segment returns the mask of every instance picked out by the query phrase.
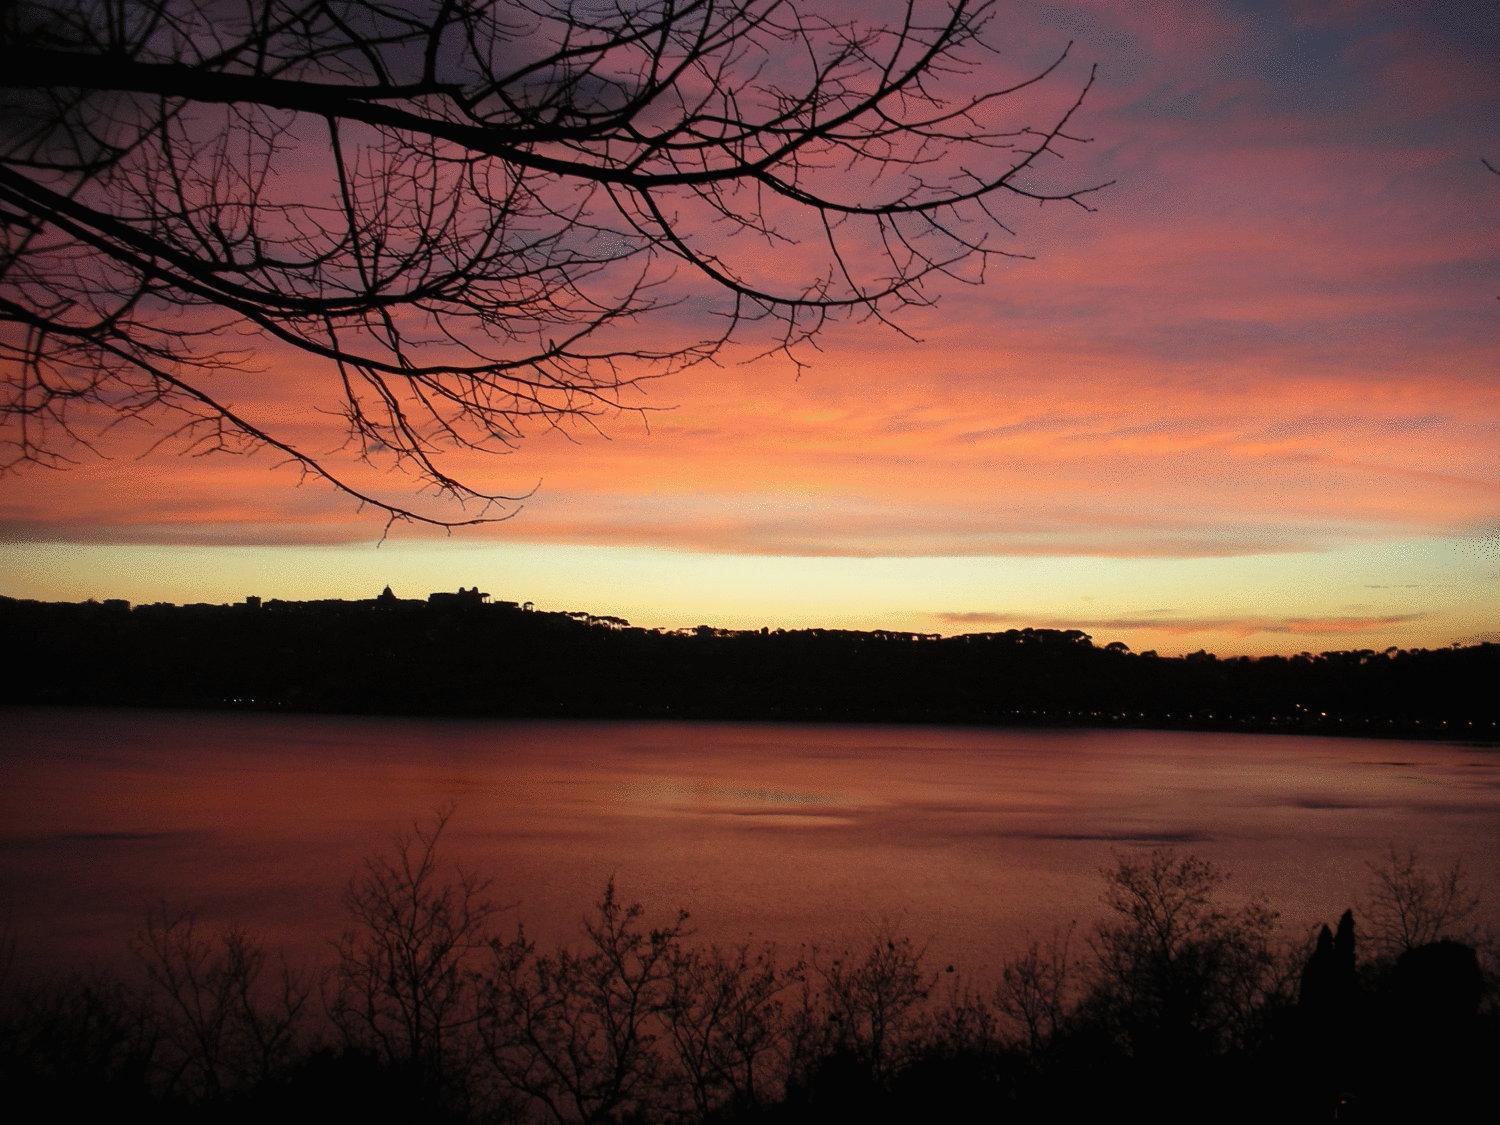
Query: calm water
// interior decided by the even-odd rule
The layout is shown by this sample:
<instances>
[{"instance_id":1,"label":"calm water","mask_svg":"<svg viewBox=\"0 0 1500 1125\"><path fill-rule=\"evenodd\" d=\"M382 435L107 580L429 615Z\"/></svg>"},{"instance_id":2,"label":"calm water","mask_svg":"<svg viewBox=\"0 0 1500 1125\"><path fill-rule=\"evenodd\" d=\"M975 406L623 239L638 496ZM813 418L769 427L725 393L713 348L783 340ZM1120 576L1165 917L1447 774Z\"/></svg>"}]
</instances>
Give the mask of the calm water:
<instances>
[{"instance_id":1,"label":"calm water","mask_svg":"<svg viewBox=\"0 0 1500 1125\"><path fill-rule=\"evenodd\" d=\"M116 961L150 905L162 902L247 926L301 958L320 958L342 921L339 893L361 858L414 818L456 800L447 855L493 873L498 897L544 939L567 935L608 876L652 911L688 906L702 940L833 943L864 938L891 922L978 975L1026 933L1097 916L1098 872L1115 850L1168 842L1210 856L1232 871L1235 891L1269 896L1292 928L1335 916L1356 897L1385 844L1413 845L1434 861L1463 857L1494 918L1500 895L1500 751L1476 746L1199 733L990 731L930 728L403 721L345 718L21 709L1 712L0 901L25 965Z\"/></svg>"}]
</instances>

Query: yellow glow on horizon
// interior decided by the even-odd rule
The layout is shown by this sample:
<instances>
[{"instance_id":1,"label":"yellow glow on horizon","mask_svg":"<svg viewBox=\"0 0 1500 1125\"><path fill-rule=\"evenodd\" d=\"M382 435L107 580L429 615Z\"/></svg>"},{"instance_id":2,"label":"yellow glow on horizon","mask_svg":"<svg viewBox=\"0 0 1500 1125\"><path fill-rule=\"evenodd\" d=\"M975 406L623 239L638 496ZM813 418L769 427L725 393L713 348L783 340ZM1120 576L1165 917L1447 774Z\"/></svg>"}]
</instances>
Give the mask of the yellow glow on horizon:
<instances>
[{"instance_id":1,"label":"yellow glow on horizon","mask_svg":"<svg viewBox=\"0 0 1500 1125\"><path fill-rule=\"evenodd\" d=\"M1430 539L1334 551L1195 559L1062 557L920 557L864 558L727 555L652 549L456 542L389 542L381 546L175 547L11 544L0 546L0 594L60 600L123 597L132 601L235 602L250 594L293 599L373 597L387 583L404 598L476 583L498 599L531 601L544 610L580 610L620 616L644 627L890 628L951 634L1030 626L1083 628L1100 644L1115 640L1172 654L1204 648L1228 655L1348 648L1433 647L1500 633L1500 606L1493 597L1493 562L1464 540Z\"/></svg>"}]
</instances>

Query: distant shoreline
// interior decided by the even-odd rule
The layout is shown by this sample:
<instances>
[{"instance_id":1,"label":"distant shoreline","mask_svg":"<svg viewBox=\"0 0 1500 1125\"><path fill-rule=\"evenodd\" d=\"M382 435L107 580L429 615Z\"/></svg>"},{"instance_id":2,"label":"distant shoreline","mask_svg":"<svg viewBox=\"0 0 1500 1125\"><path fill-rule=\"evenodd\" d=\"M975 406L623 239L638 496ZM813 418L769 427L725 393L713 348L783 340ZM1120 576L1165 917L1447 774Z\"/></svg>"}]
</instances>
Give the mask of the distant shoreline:
<instances>
[{"instance_id":1,"label":"distant shoreline","mask_svg":"<svg viewBox=\"0 0 1500 1125\"><path fill-rule=\"evenodd\" d=\"M890 729L919 728L1029 733L1103 732L1232 734L1448 744L1500 749L1500 734L1419 729L1396 730L1326 726L1309 727L1190 724L1082 722L1004 722L975 719L886 719L660 715L584 716L315 709L271 705L118 703L100 702L65 703L12 701L0 700L0 713L10 710L42 711L150 713L212 717L232 715L310 718L388 720L443 723L524 723L594 725L640 724L723 725Z\"/></svg>"},{"instance_id":2,"label":"distant shoreline","mask_svg":"<svg viewBox=\"0 0 1500 1125\"><path fill-rule=\"evenodd\" d=\"M1019 629L947 637L885 630L646 630L614 617L537 611L513 602L492 603L476 589L416 601L382 597L359 601L130 606L126 603L45 603L0 597L0 629L24 646L16 670L0 682L0 703L404 717L964 726L998 729L1152 730L1500 742L1500 644L1425 650L1363 650L1222 659L1202 651L1177 658L1132 652L1121 643L1098 646L1081 630Z\"/></svg>"}]
</instances>

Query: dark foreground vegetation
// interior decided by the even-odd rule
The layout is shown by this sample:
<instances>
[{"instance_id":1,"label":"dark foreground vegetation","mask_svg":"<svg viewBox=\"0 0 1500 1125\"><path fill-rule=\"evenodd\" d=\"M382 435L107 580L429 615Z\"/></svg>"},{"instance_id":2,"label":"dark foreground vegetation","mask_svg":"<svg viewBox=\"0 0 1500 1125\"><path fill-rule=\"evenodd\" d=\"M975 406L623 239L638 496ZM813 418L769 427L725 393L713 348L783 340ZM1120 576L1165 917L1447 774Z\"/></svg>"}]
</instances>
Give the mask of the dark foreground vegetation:
<instances>
[{"instance_id":1,"label":"dark foreground vegetation","mask_svg":"<svg viewBox=\"0 0 1500 1125\"><path fill-rule=\"evenodd\" d=\"M613 617L533 611L513 603L487 603L477 590L412 602L387 595L371 600L131 607L123 602L60 604L0 598L0 630L24 644L28 658L0 684L0 702L247 708L397 714L529 717L925 722L1201 728L1495 739L1500 730L1500 645L1228 658L1202 653L1173 658L1133 652L1119 642L1099 646L1079 630L1021 629L946 637L888 631L641 629Z\"/></svg>"},{"instance_id":2,"label":"dark foreground vegetation","mask_svg":"<svg viewBox=\"0 0 1500 1125\"><path fill-rule=\"evenodd\" d=\"M93 1112L171 1118L556 1122L964 1120L1425 1121L1490 1118L1500 1049L1493 946L1472 924L1477 906L1458 867L1434 874L1394 848L1373 872L1365 902L1314 937L1288 940L1266 904L1229 902L1223 873L1198 857L1168 850L1121 854L1103 876L1104 917L1091 929L1032 942L988 975L994 986L974 989L950 966L933 966L907 936L884 934L863 948L786 957L773 948L704 948L693 943L687 915L650 921L608 885L571 946L543 949L493 903L490 882L440 861L441 816L368 861L346 890L350 924L321 974L287 966L240 931L208 933L190 917L156 913L135 940L139 977L7 981L0 1027L0 1076L12 1105L41 1105L58 1120Z\"/></svg>"}]
</instances>

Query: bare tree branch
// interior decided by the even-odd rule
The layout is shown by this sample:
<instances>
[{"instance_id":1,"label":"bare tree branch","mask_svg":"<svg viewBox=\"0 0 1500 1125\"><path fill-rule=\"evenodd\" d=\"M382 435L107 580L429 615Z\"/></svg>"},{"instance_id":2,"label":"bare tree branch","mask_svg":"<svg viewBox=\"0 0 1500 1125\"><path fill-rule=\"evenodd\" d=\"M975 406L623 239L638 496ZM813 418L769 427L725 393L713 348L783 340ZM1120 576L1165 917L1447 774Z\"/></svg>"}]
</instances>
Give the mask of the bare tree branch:
<instances>
[{"instance_id":1,"label":"bare tree branch","mask_svg":"<svg viewBox=\"0 0 1500 1125\"><path fill-rule=\"evenodd\" d=\"M835 319L853 317L898 327L901 310L933 303L939 283L978 283L1010 231L1001 204L1087 203L1096 186L1053 186L1042 164L1084 139L1070 131L1093 75L1039 127L1028 123L1038 86L1060 72L1069 51L1024 78L995 82L995 0L909 0L890 23L835 19L795 0L18 0L0 12L0 342L4 461L63 466L119 420L173 421L165 432L193 453L269 450L389 517L450 527L508 518L525 496L478 487L458 467L465 451L504 452L536 426L595 425L607 415L647 409L636 394L647 382L720 357L738 339L793 360ZM346 444L338 456L236 404L247 377L305 396L309 364L342 424ZM429 511L375 494L355 473L361 462L404 470L460 508Z\"/></svg>"}]
</instances>

